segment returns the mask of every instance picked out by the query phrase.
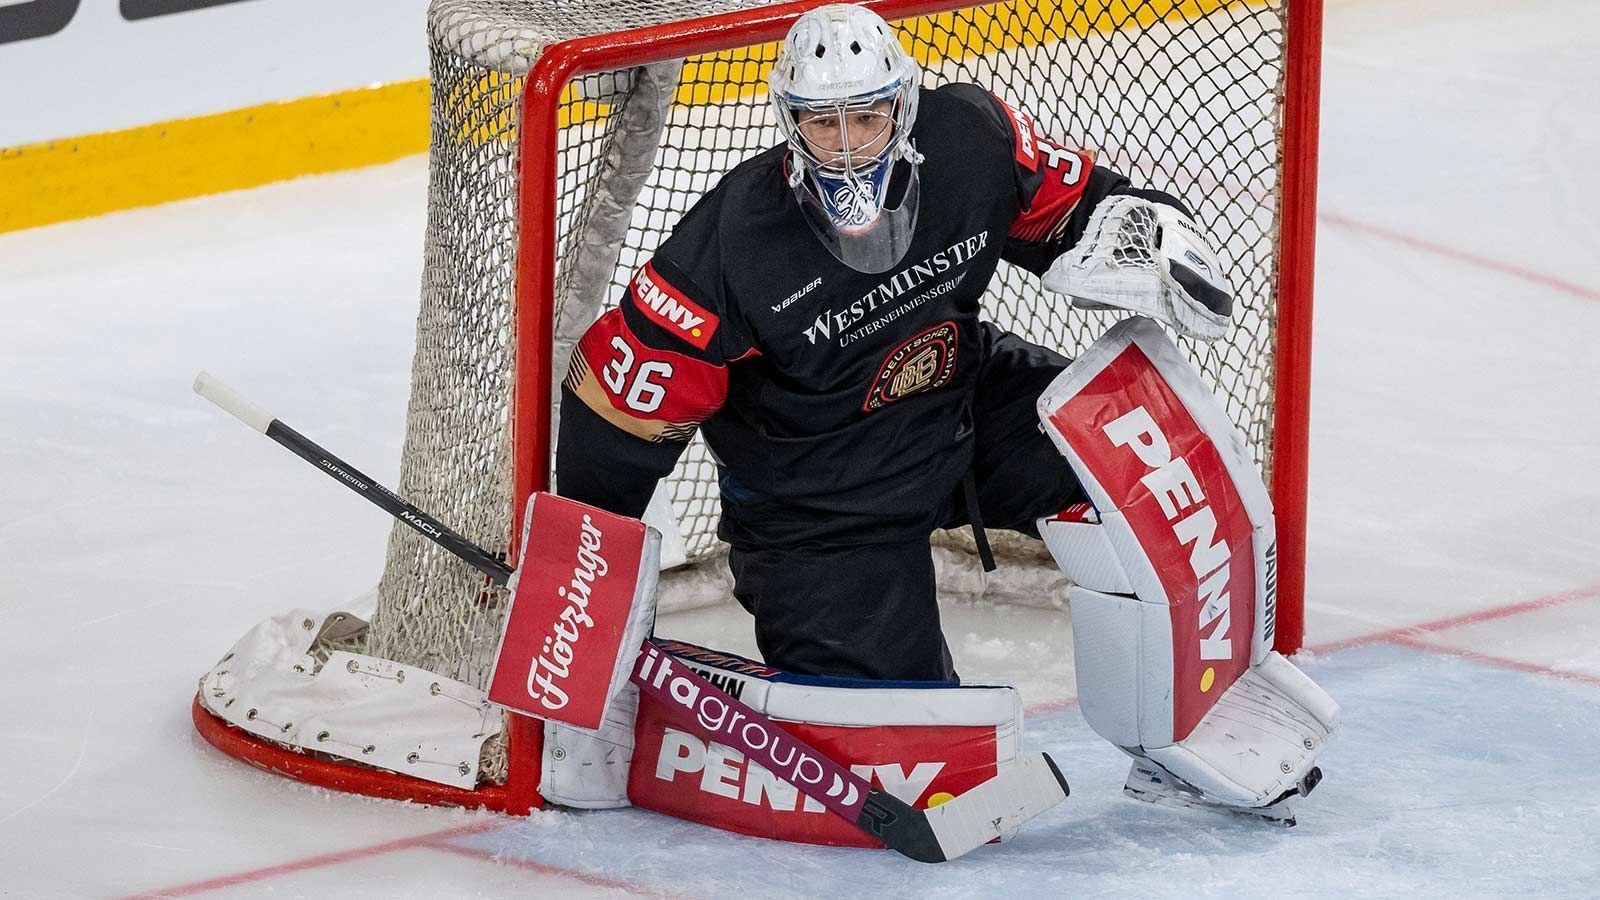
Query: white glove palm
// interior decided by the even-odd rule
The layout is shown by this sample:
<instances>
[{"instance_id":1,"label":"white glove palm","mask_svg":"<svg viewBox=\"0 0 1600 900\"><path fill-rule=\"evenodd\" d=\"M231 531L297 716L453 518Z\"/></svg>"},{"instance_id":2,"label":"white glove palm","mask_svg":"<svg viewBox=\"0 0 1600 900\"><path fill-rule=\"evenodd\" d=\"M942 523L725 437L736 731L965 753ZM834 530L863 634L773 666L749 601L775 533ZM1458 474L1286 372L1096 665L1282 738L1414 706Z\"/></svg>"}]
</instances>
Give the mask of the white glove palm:
<instances>
[{"instance_id":1,"label":"white glove palm","mask_svg":"<svg viewBox=\"0 0 1600 900\"><path fill-rule=\"evenodd\" d=\"M1231 320L1233 287L1224 274L1216 252L1190 218L1174 208L1134 196L1110 197L1098 204L1079 243L1056 259L1043 278L1044 288L1071 296L1073 306L1084 309L1122 309L1144 314L1174 327L1180 335L1211 341L1223 337Z\"/></svg>"}]
</instances>

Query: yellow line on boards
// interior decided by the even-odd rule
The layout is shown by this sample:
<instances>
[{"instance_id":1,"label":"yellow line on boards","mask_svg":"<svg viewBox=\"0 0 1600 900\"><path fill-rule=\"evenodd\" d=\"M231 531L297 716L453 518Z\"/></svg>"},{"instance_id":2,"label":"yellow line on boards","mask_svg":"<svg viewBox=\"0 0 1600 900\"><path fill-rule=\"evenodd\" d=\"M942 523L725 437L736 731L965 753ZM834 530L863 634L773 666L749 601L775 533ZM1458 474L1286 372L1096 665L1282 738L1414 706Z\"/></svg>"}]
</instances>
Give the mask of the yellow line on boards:
<instances>
[{"instance_id":1,"label":"yellow line on boards","mask_svg":"<svg viewBox=\"0 0 1600 900\"><path fill-rule=\"evenodd\" d=\"M367 166L426 151L428 144L428 83L425 78L132 128L0 150L0 233L224 191L253 187L299 176Z\"/></svg>"}]
</instances>

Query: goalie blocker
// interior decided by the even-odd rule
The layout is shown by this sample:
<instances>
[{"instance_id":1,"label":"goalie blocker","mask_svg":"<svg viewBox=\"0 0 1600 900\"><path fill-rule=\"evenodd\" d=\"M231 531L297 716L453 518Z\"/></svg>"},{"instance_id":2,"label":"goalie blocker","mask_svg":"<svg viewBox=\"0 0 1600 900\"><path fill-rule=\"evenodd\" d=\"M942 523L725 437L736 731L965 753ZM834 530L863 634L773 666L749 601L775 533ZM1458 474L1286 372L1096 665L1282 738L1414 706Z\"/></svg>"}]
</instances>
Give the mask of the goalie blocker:
<instances>
[{"instance_id":1,"label":"goalie blocker","mask_svg":"<svg viewBox=\"0 0 1600 900\"><path fill-rule=\"evenodd\" d=\"M1039 522L1041 535L1073 585L1071 596L1076 669L1083 715L1096 732L1136 758L1126 790L1139 798L1246 810L1292 823L1284 799L1308 792L1321 776L1314 763L1337 724L1338 707L1326 693L1272 648L1274 613L1274 525L1270 501L1242 438L1186 359L1153 321L1135 316L1116 325L1058 377L1039 399L1038 411L1047 433L1073 468L1091 501Z\"/></svg>"}]
</instances>

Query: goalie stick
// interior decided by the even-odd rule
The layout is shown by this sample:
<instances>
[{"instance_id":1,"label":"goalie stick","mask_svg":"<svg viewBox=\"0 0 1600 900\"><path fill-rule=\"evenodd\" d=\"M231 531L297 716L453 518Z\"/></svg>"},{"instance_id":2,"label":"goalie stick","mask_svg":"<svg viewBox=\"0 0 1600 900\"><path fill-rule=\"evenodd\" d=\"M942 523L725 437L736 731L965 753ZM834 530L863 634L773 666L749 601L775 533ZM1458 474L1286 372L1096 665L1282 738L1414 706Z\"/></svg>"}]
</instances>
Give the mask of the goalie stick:
<instances>
[{"instance_id":1,"label":"goalie stick","mask_svg":"<svg viewBox=\"0 0 1600 900\"><path fill-rule=\"evenodd\" d=\"M890 848L922 863L952 860L1015 829L1066 799L1068 784L1048 754L1032 753L987 781L933 808L918 810L794 737L766 716L733 697L677 661L651 638L642 643L630 678L641 691L659 702L671 718L702 738L731 746ZM507 586L514 569L247 400L204 371L194 381L195 392L296 454L480 571L499 586ZM746 727L710 728L697 711L697 703L711 697L735 715L720 717L727 723L745 720ZM748 736L751 724L757 728L759 744ZM781 763L776 754L781 745L789 758Z\"/></svg>"}]
</instances>

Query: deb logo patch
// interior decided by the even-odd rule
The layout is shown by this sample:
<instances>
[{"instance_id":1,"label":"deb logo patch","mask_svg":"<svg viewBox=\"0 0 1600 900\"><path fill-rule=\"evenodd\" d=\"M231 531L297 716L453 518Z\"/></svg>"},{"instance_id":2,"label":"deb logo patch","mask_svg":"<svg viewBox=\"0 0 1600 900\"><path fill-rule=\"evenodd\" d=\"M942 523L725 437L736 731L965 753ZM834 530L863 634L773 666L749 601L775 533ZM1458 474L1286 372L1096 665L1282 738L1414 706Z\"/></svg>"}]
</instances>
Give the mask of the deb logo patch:
<instances>
[{"instance_id":1,"label":"deb logo patch","mask_svg":"<svg viewBox=\"0 0 1600 900\"><path fill-rule=\"evenodd\" d=\"M644 523L541 492L530 498L531 509L525 522L524 549L488 693L490 701L518 712L595 730L602 722L621 652L637 649L622 647L645 550L646 530Z\"/></svg>"},{"instance_id":2,"label":"deb logo patch","mask_svg":"<svg viewBox=\"0 0 1600 900\"><path fill-rule=\"evenodd\" d=\"M637 306L652 322L701 350L706 349L719 324L719 319L661 278L650 263L646 263L636 274L631 284L631 293Z\"/></svg>"},{"instance_id":3,"label":"deb logo patch","mask_svg":"<svg viewBox=\"0 0 1600 900\"><path fill-rule=\"evenodd\" d=\"M938 388L948 384L954 374L957 354L958 336L955 323L947 321L914 336L893 349L883 362L863 404L863 411L872 412L909 395Z\"/></svg>"}]
</instances>

